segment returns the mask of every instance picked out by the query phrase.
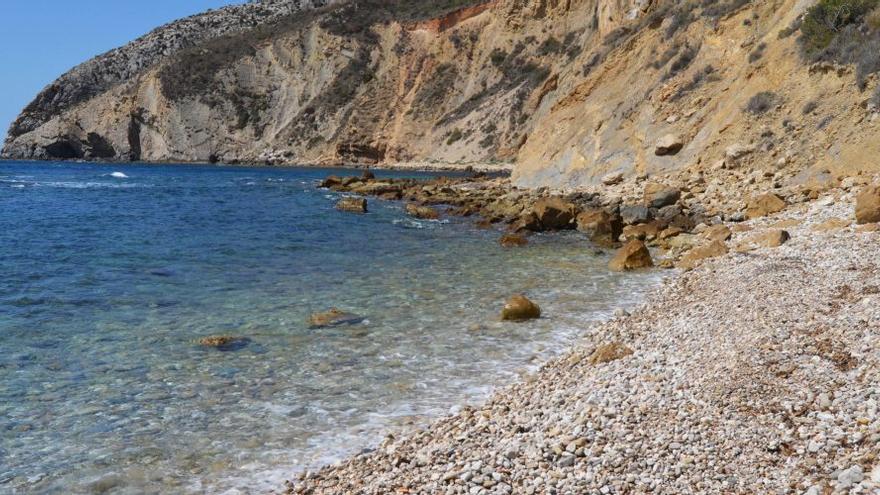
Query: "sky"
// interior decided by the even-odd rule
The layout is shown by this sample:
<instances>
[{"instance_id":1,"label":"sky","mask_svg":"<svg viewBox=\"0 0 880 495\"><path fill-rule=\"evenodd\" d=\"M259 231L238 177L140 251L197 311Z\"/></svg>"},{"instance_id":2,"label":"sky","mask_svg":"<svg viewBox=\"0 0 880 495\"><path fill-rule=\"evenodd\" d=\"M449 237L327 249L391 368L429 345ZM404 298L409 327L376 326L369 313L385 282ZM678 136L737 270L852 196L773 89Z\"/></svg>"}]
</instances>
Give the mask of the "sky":
<instances>
[{"instance_id":1,"label":"sky","mask_svg":"<svg viewBox=\"0 0 880 495\"><path fill-rule=\"evenodd\" d=\"M243 0L151 0L147 2L131 0L0 0L0 144L4 141L10 124L27 104L46 86L69 69L95 56L122 45L170 21L209 9L231 4L244 3Z\"/></svg>"}]
</instances>

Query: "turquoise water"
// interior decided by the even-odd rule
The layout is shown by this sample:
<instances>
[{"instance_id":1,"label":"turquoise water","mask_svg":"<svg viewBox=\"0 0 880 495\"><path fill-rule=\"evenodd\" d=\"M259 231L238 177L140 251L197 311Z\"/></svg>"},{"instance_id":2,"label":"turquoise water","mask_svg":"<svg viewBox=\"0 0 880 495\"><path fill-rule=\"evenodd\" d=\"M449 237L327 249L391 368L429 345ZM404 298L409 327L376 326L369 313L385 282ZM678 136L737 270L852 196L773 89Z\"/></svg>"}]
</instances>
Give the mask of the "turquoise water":
<instances>
[{"instance_id":1,"label":"turquoise water","mask_svg":"<svg viewBox=\"0 0 880 495\"><path fill-rule=\"evenodd\" d=\"M277 488L296 472L366 448L388 430L426 421L464 403L481 400L494 387L509 383L566 347L615 308L634 303L658 278L653 274L618 276L604 269L608 260L577 235L536 237L527 249L505 250L496 245L499 232L476 229L469 220L416 221L405 216L400 203L371 200L371 213L362 217L334 210L339 195L315 187L331 170L132 165L32 164L3 162L0 171L0 493L253 493ZM522 291L541 304L547 316L535 323L501 323L496 317L507 296ZM308 314L337 306L366 318L361 324L310 331ZM230 353L198 346L196 339L219 334L249 338L245 346Z\"/></svg>"}]
</instances>

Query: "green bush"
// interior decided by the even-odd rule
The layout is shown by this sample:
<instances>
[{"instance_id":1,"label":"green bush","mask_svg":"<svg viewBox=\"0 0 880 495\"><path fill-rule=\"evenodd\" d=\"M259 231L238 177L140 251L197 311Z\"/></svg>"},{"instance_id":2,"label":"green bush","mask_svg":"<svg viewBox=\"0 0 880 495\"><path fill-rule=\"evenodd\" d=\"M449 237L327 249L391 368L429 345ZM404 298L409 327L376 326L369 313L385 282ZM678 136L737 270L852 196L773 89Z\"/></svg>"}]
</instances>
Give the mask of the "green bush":
<instances>
[{"instance_id":1,"label":"green bush","mask_svg":"<svg viewBox=\"0 0 880 495\"><path fill-rule=\"evenodd\" d=\"M463 136L463 134L461 130L457 128L455 128L451 133L448 138L446 142L447 145L451 145L460 140Z\"/></svg>"},{"instance_id":2,"label":"green bush","mask_svg":"<svg viewBox=\"0 0 880 495\"><path fill-rule=\"evenodd\" d=\"M805 50L809 53L820 51L829 46L838 34L847 26L861 23L866 16L880 4L880 0L822 0L808 10L801 26L802 38Z\"/></svg>"}]
</instances>

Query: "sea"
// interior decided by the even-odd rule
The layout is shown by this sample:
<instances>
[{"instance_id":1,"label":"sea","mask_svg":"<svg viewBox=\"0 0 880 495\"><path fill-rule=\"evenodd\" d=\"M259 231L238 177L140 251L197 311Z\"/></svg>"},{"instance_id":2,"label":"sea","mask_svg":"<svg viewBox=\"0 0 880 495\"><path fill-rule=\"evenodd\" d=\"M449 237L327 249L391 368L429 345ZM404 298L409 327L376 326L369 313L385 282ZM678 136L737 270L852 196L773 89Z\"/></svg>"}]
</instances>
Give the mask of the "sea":
<instances>
[{"instance_id":1,"label":"sea","mask_svg":"<svg viewBox=\"0 0 880 495\"><path fill-rule=\"evenodd\" d=\"M599 251L578 233L534 236L526 248L506 249L497 244L502 230L478 228L474 220L447 216L433 222L407 217L402 203L371 198L366 216L340 212L333 207L342 194L318 188L324 176L359 174L351 170L173 165L0 162L0 493L218 493L269 493L301 472L371 449L389 432L404 432L486 399L492 391L515 382L564 352L617 309L636 305L661 278L657 273L617 274L607 271L610 253ZM503 323L497 316L507 297L522 292L541 305L545 317L528 323ZM332 307L358 316L353 324L320 329L309 327L309 315ZM199 339L215 335L236 336L240 344L219 349L199 345ZM432 177L429 173L377 171L379 177Z\"/></svg>"}]
</instances>

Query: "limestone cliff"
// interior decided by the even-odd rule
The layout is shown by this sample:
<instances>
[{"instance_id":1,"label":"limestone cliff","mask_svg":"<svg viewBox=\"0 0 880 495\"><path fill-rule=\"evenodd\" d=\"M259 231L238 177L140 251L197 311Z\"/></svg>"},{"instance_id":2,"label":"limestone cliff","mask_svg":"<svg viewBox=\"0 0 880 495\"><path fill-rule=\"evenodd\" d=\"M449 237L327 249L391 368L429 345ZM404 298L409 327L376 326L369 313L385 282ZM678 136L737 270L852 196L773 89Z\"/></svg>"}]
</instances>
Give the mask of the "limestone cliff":
<instances>
[{"instance_id":1,"label":"limestone cliff","mask_svg":"<svg viewBox=\"0 0 880 495\"><path fill-rule=\"evenodd\" d=\"M740 165L796 168L798 181L878 166L878 125L870 96L877 82L847 64L811 63L802 57L794 25L811 2L800 0L491 0L449 0L430 2L411 0L266 0L214 11L173 23L127 45L79 66L45 89L12 126L2 155L13 158L338 164L417 161L456 164L497 161L515 162L514 178L521 186L571 187L597 181L609 172L661 174L665 172ZM659 153L656 144L664 136L679 142L674 153ZM767 100L764 108L750 108L756 96Z\"/></svg>"}]
</instances>

